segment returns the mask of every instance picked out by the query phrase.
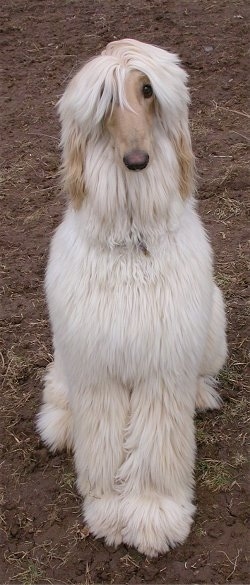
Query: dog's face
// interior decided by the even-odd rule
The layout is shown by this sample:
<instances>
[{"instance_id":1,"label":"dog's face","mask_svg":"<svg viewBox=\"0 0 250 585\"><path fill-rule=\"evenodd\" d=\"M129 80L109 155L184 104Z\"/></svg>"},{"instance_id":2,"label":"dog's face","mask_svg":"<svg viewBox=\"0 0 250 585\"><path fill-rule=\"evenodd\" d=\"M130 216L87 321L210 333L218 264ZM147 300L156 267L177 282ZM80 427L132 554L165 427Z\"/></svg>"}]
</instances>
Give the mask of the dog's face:
<instances>
[{"instance_id":1,"label":"dog's face","mask_svg":"<svg viewBox=\"0 0 250 585\"><path fill-rule=\"evenodd\" d=\"M115 103L105 121L107 129L112 136L117 156L130 171L142 171L148 164L152 154L152 128L154 117L154 92L150 81L147 76L137 71L132 71L127 74L124 84L124 93L129 107L125 108L120 105Z\"/></svg>"},{"instance_id":2,"label":"dog's face","mask_svg":"<svg viewBox=\"0 0 250 585\"><path fill-rule=\"evenodd\" d=\"M145 175L149 172L159 176L160 166L163 173L165 161L170 165L171 173L176 173L171 186L177 180L179 196L183 199L192 193L193 185L193 157L188 125L188 109L189 95L186 86L187 75L179 65L179 60L175 55L153 46L128 39L109 43L101 55L88 62L71 81L59 103L59 109L62 125L62 135L63 159L62 172L65 190L69 193L75 207L80 207L86 193L86 173L105 174L104 161L112 159L115 166L123 174L127 184L136 171Z\"/></svg>"}]
</instances>

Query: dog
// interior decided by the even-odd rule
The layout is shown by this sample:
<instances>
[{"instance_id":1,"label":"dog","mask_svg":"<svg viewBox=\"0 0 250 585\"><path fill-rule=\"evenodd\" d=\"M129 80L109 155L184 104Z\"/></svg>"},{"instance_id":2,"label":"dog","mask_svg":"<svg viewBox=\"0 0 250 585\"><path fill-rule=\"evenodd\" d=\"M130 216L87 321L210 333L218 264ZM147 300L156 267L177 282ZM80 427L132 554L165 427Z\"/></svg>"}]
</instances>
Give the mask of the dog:
<instances>
[{"instance_id":1,"label":"dog","mask_svg":"<svg viewBox=\"0 0 250 585\"><path fill-rule=\"evenodd\" d=\"M221 406L214 379L225 362L227 352L225 311L223 297L214 280L212 250L194 202L194 161L189 130L187 76L175 54L135 40L126 39L109 43L103 52L88 62L72 79L59 102L61 132L63 187L68 196L68 206L62 222L53 236L46 276L46 291L54 342L54 361L48 368L37 426L44 443L53 450L73 449L79 493L84 497L83 510L85 520L94 536L104 538L107 544L117 546L122 542L153 558L187 539L195 512L193 474L196 454L194 423L195 409L212 409Z\"/></svg>"}]
</instances>

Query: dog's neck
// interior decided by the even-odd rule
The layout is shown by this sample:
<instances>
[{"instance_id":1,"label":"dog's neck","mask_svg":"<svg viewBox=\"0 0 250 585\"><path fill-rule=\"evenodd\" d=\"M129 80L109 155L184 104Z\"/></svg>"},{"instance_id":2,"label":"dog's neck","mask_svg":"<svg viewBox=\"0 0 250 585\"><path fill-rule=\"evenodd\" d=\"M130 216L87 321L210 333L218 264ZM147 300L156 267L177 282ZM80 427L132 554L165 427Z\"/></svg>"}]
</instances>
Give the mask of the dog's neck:
<instances>
[{"instance_id":1,"label":"dog's neck","mask_svg":"<svg viewBox=\"0 0 250 585\"><path fill-rule=\"evenodd\" d=\"M119 241L115 242L113 246L121 251L131 250L136 252L141 253L146 256L149 254L149 250L148 245L143 234L139 234L135 229L135 233L132 228L129 233L129 237Z\"/></svg>"}]
</instances>

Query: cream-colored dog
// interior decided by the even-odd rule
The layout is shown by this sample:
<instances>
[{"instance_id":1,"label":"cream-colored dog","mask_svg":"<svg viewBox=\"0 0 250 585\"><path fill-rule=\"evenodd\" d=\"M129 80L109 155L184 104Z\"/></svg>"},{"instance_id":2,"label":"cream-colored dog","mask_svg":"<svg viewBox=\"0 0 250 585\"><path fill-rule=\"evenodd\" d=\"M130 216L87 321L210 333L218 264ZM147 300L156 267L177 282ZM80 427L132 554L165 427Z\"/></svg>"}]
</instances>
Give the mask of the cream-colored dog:
<instances>
[{"instance_id":1,"label":"cream-colored dog","mask_svg":"<svg viewBox=\"0 0 250 585\"><path fill-rule=\"evenodd\" d=\"M84 499L84 515L92 533L115 545L124 542L153 557L184 541L189 533L195 509L193 501L195 448L194 421L195 408L216 408L220 402L212 378L222 367L226 357L225 320L222 295L214 282L211 248L194 203L193 160L188 124L188 91L185 84L187 77L175 55L138 41L124 40L110 43L101 55L88 62L71 81L59 104L62 132L63 163L62 168L64 187L69 196L68 210L52 241L46 279L46 290L54 341L54 360L47 372L42 405L38 419L38 429L45 443L52 449L73 448L79 489Z\"/></svg>"}]
</instances>

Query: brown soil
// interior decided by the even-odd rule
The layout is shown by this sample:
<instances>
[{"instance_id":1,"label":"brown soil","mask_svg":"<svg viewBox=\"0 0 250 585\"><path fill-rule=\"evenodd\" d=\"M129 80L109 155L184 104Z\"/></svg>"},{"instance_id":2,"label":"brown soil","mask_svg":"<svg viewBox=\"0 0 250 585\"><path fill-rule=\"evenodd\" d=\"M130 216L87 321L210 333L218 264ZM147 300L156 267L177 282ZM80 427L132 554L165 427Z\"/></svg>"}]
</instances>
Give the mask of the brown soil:
<instances>
[{"instance_id":1,"label":"brown soil","mask_svg":"<svg viewBox=\"0 0 250 585\"><path fill-rule=\"evenodd\" d=\"M247 116L246 112L247 42L246 13L248 4L242 0L192 0L136 0L124 3L119 0L9 0L2 2L2 57L4 66L2 136L3 177L1 194L2 214L0 237L3 250L1 266L1 359L3 369L2 418L2 522L0 583L7 583L167 583L247 583L246 553L247 527L246 505L247 497L246 439L247 431L247 312L246 256L247 252ZM110 40L127 36L161 45L180 54L189 73L192 98L191 125L199 175L200 211L211 236L216 255L217 276L227 301L230 348L228 364L220 379L225 407L219 412L197 416L198 453L196 470L198 512L191 534L184 545L155 560L149 560L132 549L122 546L115 550L92 538L83 524L71 456L65 454L53 456L41 445L34 429L34 418L38 407L44 370L51 357L51 340L43 292L43 278L50 237L62 214L64 203L59 191L56 175L59 161L58 137L59 129L54 107L68 79L83 60L97 52Z\"/></svg>"}]
</instances>

